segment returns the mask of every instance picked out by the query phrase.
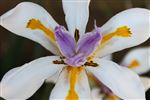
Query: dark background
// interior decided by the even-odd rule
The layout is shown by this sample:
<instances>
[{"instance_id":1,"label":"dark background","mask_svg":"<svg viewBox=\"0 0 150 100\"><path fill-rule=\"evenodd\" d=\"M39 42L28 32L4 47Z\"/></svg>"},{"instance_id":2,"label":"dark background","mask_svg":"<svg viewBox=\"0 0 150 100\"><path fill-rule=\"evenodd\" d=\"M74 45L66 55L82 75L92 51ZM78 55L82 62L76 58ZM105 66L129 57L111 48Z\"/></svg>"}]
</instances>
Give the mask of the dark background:
<instances>
[{"instance_id":1,"label":"dark background","mask_svg":"<svg viewBox=\"0 0 150 100\"><path fill-rule=\"evenodd\" d=\"M3 75L9 70L15 67L20 66L37 58L42 57L47 55L51 55L52 54L43 48L43 47L36 43L22 37L16 36L17 35L11 33L2 27L0 25L0 79L2 79ZM87 31L91 31L93 27L93 22L95 18L97 22L98 27L104 24L107 20L117 13L128 8L139 7L150 9L150 0L91 0L90 7L90 16L87 28ZM45 8L54 18L59 24L66 26L64 18L64 14L62 8L61 0L0 0L0 15L4 14L6 12L14 7L19 3L25 1L30 1L39 4ZM52 84L47 84L45 83L29 100L48 100L50 93L50 92L54 85ZM119 63L127 52L131 49L136 48L134 47L113 54L113 60L118 63ZM144 43L136 47L139 47L150 46L150 40L149 40ZM150 91L149 89L146 93L147 97L147 100L150 100ZM150 77L150 72L147 73L142 76L146 76ZM4 100L2 99L0 98L0 100Z\"/></svg>"}]
</instances>

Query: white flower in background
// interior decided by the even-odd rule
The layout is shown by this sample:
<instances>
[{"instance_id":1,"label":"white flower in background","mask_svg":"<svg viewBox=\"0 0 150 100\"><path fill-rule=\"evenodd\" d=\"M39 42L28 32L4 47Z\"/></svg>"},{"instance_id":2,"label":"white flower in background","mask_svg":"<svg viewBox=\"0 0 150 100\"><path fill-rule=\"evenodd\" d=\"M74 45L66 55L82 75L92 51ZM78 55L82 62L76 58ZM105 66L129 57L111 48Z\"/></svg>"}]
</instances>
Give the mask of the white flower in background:
<instances>
[{"instance_id":1,"label":"white flower in background","mask_svg":"<svg viewBox=\"0 0 150 100\"><path fill-rule=\"evenodd\" d=\"M146 72L150 71L150 47L145 47L141 48L137 48L130 51L124 58L121 63L121 65L126 66L135 72L140 75L143 74L148 73ZM145 89L146 90L150 88L150 78L146 77L142 77L141 75L141 79L144 85Z\"/></svg>"},{"instance_id":2,"label":"white flower in background","mask_svg":"<svg viewBox=\"0 0 150 100\"><path fill-rule=\"evenodd\" d=\"M150 54L150 47L144 47L142 48L137 48L132 50L128 53L126 55L122 61L121 64L122 65L127 67L135 72L140 75L143 74L144 74L149 71L150 71L150 58L149 60ZM100 87L93 88L91 94L92 92L92 96L94 100L103 100L103 98L107 98L109 100L120 100L119 98L112 93L112 91L111 91L105 86L100 82L99 83ZM146 92L149 88L150 90L150 78L148 77L140 76L142 77L140 77L143 84L145 88L145 90ZM108 58L107 56L106 58ZM110 60L112 60L111 58Z\"/></svg>"},{"instance_id":3,"label":"white flower in background","mask_svg":"<svg viewBox=\"0 0 150 100\"><path fill-rule=\"evenodd\" d=\"M105 24L101 27L98 28L95 23L95 29L91 32L85 33L86 25L88 21L89 15L89 0L73 1L63 0L63 7L65 15L66 22L68 27L68 32L64 27L60 25L48 14L46 10L40 6L36 4L29 2L24 2L19 4L14 8L5 14L1 16L0 21L0 25L12 32L18 35L23 37L28 38L40 44L48 50L55 54L54 56L43 57L26 64L20 67L15 68L6 73L3 78L0 84L0 88L1 92L0 96L6 99L19 99L23 100L30 97L39 89L46 79L54 75L60 73L55 86L50 95L50 100L62 99L69 100L76 100L81 99L88 100L92 99L91 97L89 85L86 73L87 71L90 72L114 92L118 96L123 99L145 99L144 88L139 78L136 74L124 67L122 67L111 61L100 59L104 56L120 50L141 44L149 38L149 17L150 11L146 9L140 8L135 8L126 10L116 15L112 18Z\"/></svg>"},{"instance_id":4,"label":"white flower in background","mask_svg":"<svg viewBox=\"0 0 150 100\"><path fill-rule=\"evenodd\" d=\"M130 51L124 58L121 63L121 65L126 66L134 71L138 74L140 75L145 73L149 71L150 71L150 58L149 60L150 54L150 47L144 47L142 48L137 48Z\"/></svg>"}]
</instances>

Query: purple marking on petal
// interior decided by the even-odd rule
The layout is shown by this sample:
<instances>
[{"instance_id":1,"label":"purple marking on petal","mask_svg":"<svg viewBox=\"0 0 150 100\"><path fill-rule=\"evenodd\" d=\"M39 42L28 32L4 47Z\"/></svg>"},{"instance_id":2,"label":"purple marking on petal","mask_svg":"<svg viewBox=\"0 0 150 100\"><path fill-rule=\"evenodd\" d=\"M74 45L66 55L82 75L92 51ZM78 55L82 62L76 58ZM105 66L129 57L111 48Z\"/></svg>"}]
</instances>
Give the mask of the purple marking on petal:
<instances>
[{"instance_id":1,"label":"purple marking on petal","mask_svg":"<svg viewBox=\"0 0 150 100\"><path fill-rule=\"evenodd\" d=\"M81 54L78 54L71 58L65 59L65 63L71 66L78 67L79 67L85 63L86 62L86 58L83 54L79 53Z\"/></svg>"},{"instance_id":2,"label":"purple marking on petal","mask_svg":"<svg viewBox=\"0 0 150 100\"><path fill-rule=\"evenodd\" d=\"M75 52L76 48L76 43L74 39L70 34L69 36L69 32L65 30L66 29L62 26L59 26L55 28L55 33L56 41L62 54L66 57L69 58L73 56L74 56L76 51Z\"/></svg>"},{"instance_id":3,"label":"purple marking on petal","mask_svg":"<svg viewBox=\"0 0 150 100\"><path fill-rule=\"evenodd\" d=\"M81 53L85 55L87 57L94 51L99 44L102 38L102 37L99 33L99 29L97 28L96 27L93 31L86 34L82 37L80 38L77 44L77 50L76 48L77 53Z\"/></svg>"}]
</instances>

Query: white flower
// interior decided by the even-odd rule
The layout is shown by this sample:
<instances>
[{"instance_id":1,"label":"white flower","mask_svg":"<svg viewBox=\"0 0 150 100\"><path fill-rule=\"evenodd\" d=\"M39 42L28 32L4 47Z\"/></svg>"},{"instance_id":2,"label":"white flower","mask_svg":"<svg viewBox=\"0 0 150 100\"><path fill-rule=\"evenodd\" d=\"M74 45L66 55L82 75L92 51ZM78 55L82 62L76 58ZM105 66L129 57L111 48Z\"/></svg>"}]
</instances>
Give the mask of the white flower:
<instances>
[{"instance_id":1,"label":"white flower","mask_svg":"<svg viewBox=\"0 0 150 100\"><path fill-rule=\"evenodd\" d=\"M90 100L91 98L90 90L88 81L86 71L90 72L114 92L118 96L123 99L144 99L145 97L144 88L138 76L127 68L121 67L114 62L101 59L104 56L120 50L141 44L149 38L149 17L150 11L146 9L140 8L135 8L126 10L116 15L100 28L100 32L103 38L100 44L94 52L89 56L89 52L83 55L74 55L75 57L71 58L67 56L66 45L68 44L64 44L64 48L60 44L64 42L62 38L60 32L68 40L69 48L69 55L75 53L70 53L74 51L75 49L73 37L75 34L75 39L82 42L78 44L87 43L79 39L84 40L86 36L90 39L85 33L86 25L88 21L89 15L89 0L73 1L63 0L63 6L65 17L69 32L63 28L57 26L60 26L42 7L36 4L29 2L24 2L19 4L14 8L5 14L0 17L0 25L12 32L18 35L32 40L40 44L48 50L57 55L54 56L43 57L35 60L20 67L15 68L6 73L2 80L0 84L0 88L1 92L0 96L6 99L19 99L23 100L28 98L32 96L40 87L47 78L59 73L59 76L56 84L50 95L50 100L57 99L77 99ZM96 30L89 33L94 33L100 38L100 33L98 36L99 29L95 26ZM84 53L82 48L81 45L77 47L77 51ZM93 51L95 49L87 47L87 51L89 50ZM58 56L66 56L65 60ZM82 59L78 61L80 59L76 59L76 56ZM75 65L82 65L80 66L69 66L71 65ZM70 45L71 43L73 47L71 49ZM80 33L80 39L78 38Z\"/></svg>"}]
</instances>

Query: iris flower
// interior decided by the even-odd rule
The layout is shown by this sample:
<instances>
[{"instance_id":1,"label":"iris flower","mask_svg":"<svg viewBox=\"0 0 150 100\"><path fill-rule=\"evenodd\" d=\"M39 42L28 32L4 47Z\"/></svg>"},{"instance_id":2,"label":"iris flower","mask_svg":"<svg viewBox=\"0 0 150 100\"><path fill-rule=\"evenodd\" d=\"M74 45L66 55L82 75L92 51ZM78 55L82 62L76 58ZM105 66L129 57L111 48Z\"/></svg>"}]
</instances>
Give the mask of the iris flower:
<instances>
[{"instance_id":1,"label":"iris flower","mask_svg":"<svg viewBox=\"0 0 150 100\"><path fill-rule=\"evenodd\" d=\"M128 53L126 55L123 60L122 60L120 64L129 68L135 72L140 75L143 74L148 73L146 72L150 71L149 59L150 53L150 47L144 47L140 48L137 48L132 50ZM121 100L118 97L113 94L111 90L100 82L97 81L98 85L100 85L100 87L94 87L92 90L92 96L94 100L103 100L103 98L107 98L109 100ZM142 76L140 76L141 81L142 81L145 88L145 90L146 92L149 88L150 90L150 78ZM107 59L112 60L111 57L112 56L107 56L106 60Z\"/></svg>"},{"instance_id":2,"label":"iris flower","mask_svg":"<svg viewBox=\"0 0 150 100\"><path fill-rule=\"evenodd\" d=\"M73 1L63 0L62 3L68 30L63 27L64 26L58 24L46 10L42 7L36 4L29 2L24 2L19 4L14 8L1 16L0 21L1 21L0 25L12 32L18 35L32 40L40 44L48 50L52 52L55 55L40 58L18 67L11 70L5 74L0 84L1 94L0 96L6 99L17 99L22 100L27 99L33 95L41 86L47 78L51 77L59 72L59 76L56 84L50 95L50 100L72 100L70 99L77 100L82 99L87 100L91 100L91 95L87 75L86 76L87 71L90 72L107 86L118 96L123 99L136 98L141 99L145 98L144 88L138 76L134 73L128 69L120 66L114 62L102 59L103 56L110 54L114 52L140 44L147 40L149 36L149 17L150 11L146 9L140 8L135 8L126 10L116 15L110 19L107 23L100 27L97 27L95 23L93 31L85 33L85 31L89 16L89 0Z\"/></svg>"}]
</instances>

